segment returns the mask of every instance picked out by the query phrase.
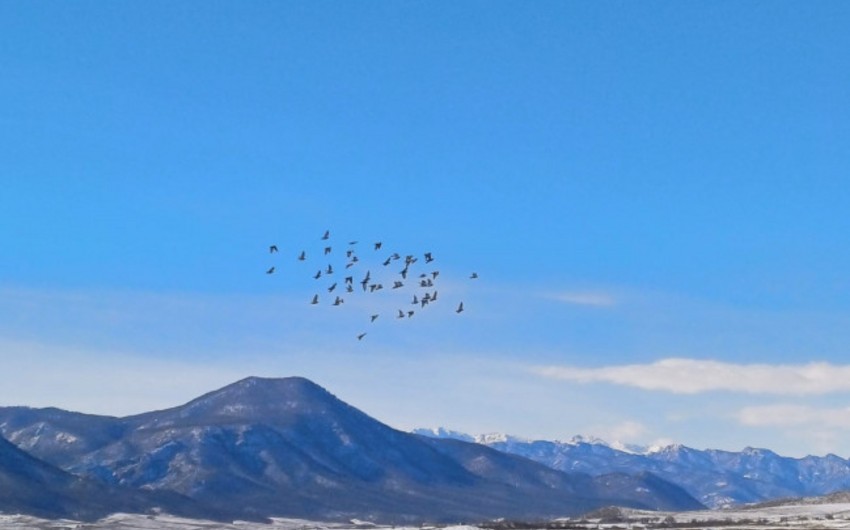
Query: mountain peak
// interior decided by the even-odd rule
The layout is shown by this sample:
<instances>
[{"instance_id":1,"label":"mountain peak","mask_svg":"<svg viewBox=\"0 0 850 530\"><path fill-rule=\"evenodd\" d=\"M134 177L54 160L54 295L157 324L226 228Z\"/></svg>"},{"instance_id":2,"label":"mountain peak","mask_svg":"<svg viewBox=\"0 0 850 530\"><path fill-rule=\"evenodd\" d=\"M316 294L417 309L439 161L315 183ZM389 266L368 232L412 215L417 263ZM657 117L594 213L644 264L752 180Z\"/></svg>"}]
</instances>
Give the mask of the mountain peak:
<instances>
[{"instance_id":1,"label":"mountain peak","mask_svg":"<svg viewBox=\"0 0 850 530\"><path fill-rule=\"evenodd\" d=\"M332 409L338 410L351 408L319 385L303 377L269 378L251 376L206 394L183 405L168 410L145 414L135 417L144 424L147 418L155 420L151 427L193 424L197 422L226 424L235 421L241 423L256 421L268 422L287 421L296 416L315 413L324 413Z\"/></svg>"}]
</instances>

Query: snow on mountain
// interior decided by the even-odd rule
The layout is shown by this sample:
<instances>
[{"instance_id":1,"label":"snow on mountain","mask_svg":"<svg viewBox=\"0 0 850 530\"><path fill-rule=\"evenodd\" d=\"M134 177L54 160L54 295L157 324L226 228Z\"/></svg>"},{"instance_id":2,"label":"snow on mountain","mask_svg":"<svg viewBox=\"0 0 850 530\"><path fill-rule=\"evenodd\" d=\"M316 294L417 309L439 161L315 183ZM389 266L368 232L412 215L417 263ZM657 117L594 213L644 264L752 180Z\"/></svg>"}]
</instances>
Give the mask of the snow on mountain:
<instances>
[{"instance_id":1,"label":"snow on mountain","mask_svg":"<svg viewBox=\"0 0 850 530\"><path fill-rule=\"evenodd\" d=\"M810 456L798 459L781 456L770 450L748 447L739 452L694 449L680 444L673 444L644 447L615 442L609 443L595 437L575 436L567 442L539 440L527 440L507 435L472 436L454 432L456 437L472 438L477 442L502 451L523 456L559 470L583 472L596 475L616 472L631 473L650 472L681 486L707 506L720 507L786 497L822 495L850 488L850 461L834 455Z\"/></svg>"}]
</instances>

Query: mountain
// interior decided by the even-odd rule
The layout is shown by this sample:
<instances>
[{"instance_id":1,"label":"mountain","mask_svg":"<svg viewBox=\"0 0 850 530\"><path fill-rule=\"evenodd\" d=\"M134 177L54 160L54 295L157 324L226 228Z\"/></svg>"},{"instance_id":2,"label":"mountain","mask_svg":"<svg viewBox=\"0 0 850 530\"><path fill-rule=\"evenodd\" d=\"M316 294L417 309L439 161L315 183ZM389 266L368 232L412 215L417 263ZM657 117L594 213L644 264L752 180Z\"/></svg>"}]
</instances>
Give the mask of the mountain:
<instances>
[{"instance_id":1,"label":"mountain","mask_svg":"<svg viewBox=\"0 0 850 530\"><path fill-rule=\"evenodd\" d=\"M631 476L624 474L596 477L581 473L564 473L538 463L477 444L448 439L438 440L395 430L342 401L309 380L301 378L267 379L251 377L207 394L178 407L122 418L86 415L54 409L0 408L0 432L21 448L54 465L111 486L182 495L198 503L237 511L240 517L288 516L315 519L348 519L352 517L382 521L479 520L496 517L533 518L568 515L611 504L644 508L690 509L702 506L681 489L652 475Z\"/></svg>"},{"instance_id":2,"label":"mountain","mask_svg":"<svg viewBox=\"0 0 850 530\"><path fill-rule=\"evenodd\" d=\"M106 485L96 481L76 476L34 457L0 437L0 513L23 513L46 518L66 518L89 521L98 519L111 513L120 512L146 513L164 511L190 517L205 515L216 518L222 515L219 510L201 506L190 499L166 492L150 492Z\"/></svg>"},{"instance_id":3,"label":"mountain","mask_svg":"<svg viewBox=\"0 0 850 530\"><path fill-rule=\"evenodd\" d=\"M499 434L473 436L444 429L416 429L416 433L441 438L468 439L506 453L522 456L561 471L588 473L594 475L613 473L635 474L649 472L680 486L707 506L718 508L736 504L759 502L780 498L826 495L833 492L850 489L850 461L831 454L822 457L812 456L801 458L784 457L766 449L746 448L739 452L715 450L699 450L680 445L646 448L607 443L596 438L574 437L570 442L530 440Z\"/></svg>"}]
</instances>

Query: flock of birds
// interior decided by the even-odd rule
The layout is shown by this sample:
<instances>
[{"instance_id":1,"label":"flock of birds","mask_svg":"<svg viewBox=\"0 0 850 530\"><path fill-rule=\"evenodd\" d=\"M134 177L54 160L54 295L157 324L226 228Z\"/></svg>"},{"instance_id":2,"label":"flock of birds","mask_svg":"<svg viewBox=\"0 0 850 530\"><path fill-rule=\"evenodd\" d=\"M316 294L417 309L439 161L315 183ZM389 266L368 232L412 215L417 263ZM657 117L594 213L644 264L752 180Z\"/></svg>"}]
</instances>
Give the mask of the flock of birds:
<instances>
[{"instance_id":1,"label":"flock of birds","mask_svg":"<svg viewBox=\"0 0 850 530\"><path fill-rule=\"evenodd\" d=\"M384 283L372 275L371 269L367 269L363 275L356 275L356 271L363 268L358 251L358 241L350 241L344 251L333 248L330 231L326 230L321 238L323 245L320 254L323 264L311 277L318 282L324 278L327 282L322 289L327 291L332 306L339 306L345 303L345 297L361 292L372 294L385 289ZM440 271L432 266L423 270L423 266L433 263L435 259L430 251L418 255L414 254L402 255L396 252L382 254L386 258L379 262L383 268L396 267L397 273L389 278L386 289L392 291L413 287L413 294L408 307L399 308L394 316L398 319L410 319L419 311L439 301L439 293L436 287ZM334 268L333 257L344 253L345 262L341 270L339 264ZM372 254L382 251L383 244L380 240L370 245ZM309 303L313 305L321 304L322 295L315 293ZM297 256L296 261L304 262L308 260L307 252L303 250ZM269 254L279 254L279 247L273 243L269 248ZM458 314L464 312L464 304L461 300L454 311ZM373 323L380 317L380 313L372 313L369 317L369 323ZM361 341L368 333L364 330L355 337ZM265 271L269 275L276 273L276 267L272 266ZM472 272L468 278L474 280L478 278L478 273ZM399 263L403 267L398 270Z\"/></svg>"}]
</instances>

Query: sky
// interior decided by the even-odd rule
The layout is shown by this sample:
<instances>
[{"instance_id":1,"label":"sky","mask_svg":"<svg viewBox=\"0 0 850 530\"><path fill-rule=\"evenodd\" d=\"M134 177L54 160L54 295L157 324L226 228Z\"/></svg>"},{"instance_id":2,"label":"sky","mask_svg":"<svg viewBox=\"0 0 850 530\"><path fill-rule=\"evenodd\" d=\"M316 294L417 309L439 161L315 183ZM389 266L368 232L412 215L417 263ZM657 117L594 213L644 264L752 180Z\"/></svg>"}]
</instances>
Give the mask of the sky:
<instances>
[{"instance_id":1,"label":"sky","mask_svg":"<svg viewBox=\"0 0 850 530\"><path fill-rule=\"evenodd\" d=\"M766 447L786 456L850 454L850 105L850 3L836 1L646 2L595 1L203 2L12 2L0 5L0 405L53 406L90 413L124 415L175 406L246 376L305 376L396 429L441 426L474 434L498 431L535 439L568 439L577 434L646 445L677 442L696 448ZM416 287L389 288L402 262L381 265L392 252L418 257L415 274L439 271L439 300L405 319L394 318ZM352 271L386 281L385 292L359 293L335 308L328 282L343 282L347 248L363 259ZM335 276L312 277L332 263Z\"/></svg>"}]
</instances>

